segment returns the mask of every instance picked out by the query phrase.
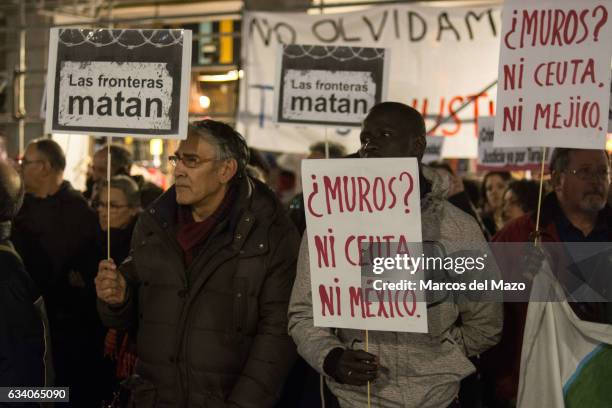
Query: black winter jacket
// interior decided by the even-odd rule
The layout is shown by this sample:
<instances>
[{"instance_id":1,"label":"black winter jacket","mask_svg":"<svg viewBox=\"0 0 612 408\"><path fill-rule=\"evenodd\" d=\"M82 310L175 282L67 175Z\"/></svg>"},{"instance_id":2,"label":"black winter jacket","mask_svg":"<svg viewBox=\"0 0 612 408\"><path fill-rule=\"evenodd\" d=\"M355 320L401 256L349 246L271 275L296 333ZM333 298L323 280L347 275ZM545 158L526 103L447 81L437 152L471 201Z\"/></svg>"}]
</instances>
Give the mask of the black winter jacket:
<instances>
[{"instance_id":1,"label":"black winter jacket","mask_svg":"<svg viewBox=\"0 0 612 408\"><path fill-rule=\"evenodd\" d=\"M287 311L289 298L294 280L299 241L298 233L270 190L260 182L250 179L241 179L238 197L227 218L218 224L206 242L199 247L189 267L185 267L182 251L176 240L177 203L174 187L167 191L141 215L135 228L132 244L132 253L120 267L129 285L127 304L116 308L99 301L99 311L104 323L111 327L124 328L137 325L138 360L136 371L141 379L131 382L135 407L271 407L278 399L283 385L296 357L295 345L287 333Z\"/></svg>"}]
</instances>

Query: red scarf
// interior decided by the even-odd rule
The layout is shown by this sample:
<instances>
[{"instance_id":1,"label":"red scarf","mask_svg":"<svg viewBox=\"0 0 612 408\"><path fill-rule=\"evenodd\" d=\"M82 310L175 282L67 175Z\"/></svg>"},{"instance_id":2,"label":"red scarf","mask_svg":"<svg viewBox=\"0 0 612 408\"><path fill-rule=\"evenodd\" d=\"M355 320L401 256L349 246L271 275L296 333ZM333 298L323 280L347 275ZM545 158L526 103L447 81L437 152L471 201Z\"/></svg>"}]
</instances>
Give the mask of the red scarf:
<instances>
[{"instance_id":1,"label":"red scarf","mask_svg":"<svg viewBox=\"0 0 612 408\"><path fill-rule=\"evenodd\" d=\"M179 206L178 213L178 226L177 239L179 244L183 250L186 266L189 266L195 257L194 248L205 241L220 221L226 217L235 200L236 188L230 187L218 208L207 218L200 222L196 222L193 218L190 207L186 206Z\"/></svg>"}]
</instances>

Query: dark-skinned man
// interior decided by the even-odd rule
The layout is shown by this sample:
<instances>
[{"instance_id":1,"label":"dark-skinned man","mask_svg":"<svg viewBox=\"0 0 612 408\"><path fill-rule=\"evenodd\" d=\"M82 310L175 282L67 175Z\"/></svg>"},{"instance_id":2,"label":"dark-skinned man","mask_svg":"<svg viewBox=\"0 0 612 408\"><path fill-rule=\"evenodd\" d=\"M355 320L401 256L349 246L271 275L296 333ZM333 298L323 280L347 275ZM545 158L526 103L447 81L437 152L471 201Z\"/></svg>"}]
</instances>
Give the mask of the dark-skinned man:
<instances>
[{"instance_id":1,"label":"dark-skinned man","mask_svg":"<svg viewBox=\"0 0 612 408\"><path fill-rule=\"evenodd\" d=\"M303 239L298 262L298 269L289 310L289 330L298 347L298 352L318 371L325 376L328 385L343 407L367 406L367 382L372 380L372 407L447 407L456 404L461 379L473 372L474 368L468 357L482 352L496 343L500 334L502 319L500 304L467 302L461 303L443 302L428 308L428 334L369 331L369 346L372 353L354 349L354 344L365 345L364 330L331 329L314 326L307 238ZM360 158L415 157L420 162L426 145L424 120L418 112L404 104L387 102L373 106L362 124ZM420 165L420 175L423 240L438 242L450 254L464 250L482 249L485 245L484 238L475 220L445 200L447 186L442 185L442 179L432 170Z\"/></svg>"},{"instance_id":2,"label":"dark-skinned man","mask_svg":"<svg viewBox=\"0 0 612 408\"><path fill-rule=\"evenodd\" d=\"M272 407L278 399L288 373L296 358L295 346L287 333L287 306L294 278L299 240L298 233L274 195L264 184L247 176L248 150L243 138L228 125L209 119L190 126L187 139L181 142L175 156L169 159L175 163L175 185L160 197L139 219L134 231L131 256L118 268L112 261L101 261L96 282L101 317L109 327L137 329L138 360L135 371L139 375L129 383L135 407Z\"/></svg>"}]
</instances>

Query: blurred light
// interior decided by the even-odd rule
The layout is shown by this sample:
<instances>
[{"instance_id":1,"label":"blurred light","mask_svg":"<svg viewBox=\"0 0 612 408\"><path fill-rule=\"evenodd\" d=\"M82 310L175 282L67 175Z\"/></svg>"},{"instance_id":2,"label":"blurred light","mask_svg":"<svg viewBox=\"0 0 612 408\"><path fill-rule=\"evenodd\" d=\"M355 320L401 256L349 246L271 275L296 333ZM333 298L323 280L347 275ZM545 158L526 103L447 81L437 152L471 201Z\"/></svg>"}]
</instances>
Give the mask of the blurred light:
<instances>
[{"instance_id":1,"label":"blurred light","mask_svg":"<svg viewBox=\"0 0 612 408\"><path fill-rule=\"evenodd\" d=\"M612 152L612 133L608 133L610 134L607 134L606 149L608 152Z\"/></svg>"},{"instance_id":2,"label":"blurred light","mask_svg":"<svg viewBox=\"0 0 612 408\"><path fill-rule=\"evenodd\" d=\"M199 98L199 103L202 109L207 109L209 108L211 104L211 100L208 96L204 95L201 95Z\"/></svg>"},{"instance_id":3,"label":"blurred light","mask_svg":"<svg viewBox=\"0 0 612 408\"><path fill-rule=\"evenodd\" d=\"M150 142L150 154L154 156L160 156L163 152L163 143L162 139L151 139Z\"/></svg>"},{"instance_id":4,"label":"blurred light","mask_svg":"<svg viewBox=\"0 0 612 408\"><path fill-rule=\"evenodd\" d=\"M129 136L125 137L124 141L126 145L132 145L133 143L133 138L134 137Z\"/></svg>"},{"instance_id":5,"label":"blurred light","mask_svg":"<svg viewBox=\"0 0 612 408\"><path fill-rule=\"evenodd\" d=\"M197 76L200 82L222 82L235 81L243 77L243 70L232 70L224 74L205 74Z\"/></svg>"}]
</instances>

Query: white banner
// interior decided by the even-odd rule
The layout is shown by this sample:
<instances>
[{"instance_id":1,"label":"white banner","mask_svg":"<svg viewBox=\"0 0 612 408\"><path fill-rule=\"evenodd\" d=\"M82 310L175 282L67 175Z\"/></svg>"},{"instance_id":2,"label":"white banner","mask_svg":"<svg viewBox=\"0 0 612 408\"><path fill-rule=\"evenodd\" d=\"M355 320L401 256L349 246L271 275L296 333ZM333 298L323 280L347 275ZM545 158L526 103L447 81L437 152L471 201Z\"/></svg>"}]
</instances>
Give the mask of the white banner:
<instances>
[{"instance_id":1,"label":"white banner","mask_svg":"<svg viewBox=\"0 0 612 408\"><path fill-rule=\"evenodd\" d=\"M47 85L46 132L111 136L134 136L164 138L186 138L188 115L187 107L191 62L191 31L185 30L51 29Z\"/></svg>"},{"instance_id":2,"label":"white banner","mask_svg":"<svg viewBox=\"0 0 612 408\"><path fill-rule=\"evenodd\" d=\"M388 275L368 275L376 263L374 257L390 257L403 253L421 253L422 240L418 165L415 158L400 159L343 159L305 160L301 163L311 271L313 313L315 326L409 332L427 332L427 311L423 292L417 289L398 287L387 289L369 280L367 276L377 276L381 281ZM407 281L418 282L423 279L423 270L393 270L394 282Z\"/></svg>"},{"instance_id":3,"label":"white banner","mask_svg":"<svg viewBox=\"0 0 612 408\"><path fill-rule=\"evenodd\" d=\"M604 149L608 124L610 65L612 53L612 24L608 17L612 10L611 3L598 0L507 0L504 4L499 70L498 101L496 117L495 147L516 147L539 146L597 149Z\"/></svg>"},{"instance_id":4,"label":"white banner","mask_svg":"<svg viewBox=\"0 0 612 408\"><path fill-rule=\"evenodd\" d=\"M479 131L478 154L477 166L479 171L506 171L537 170L541 168L543 149L538 147L506 148L494 147L494 142L496 135L494 134L495 124L495 117L481 117L479 120ZM545 166L548 166L548 160L552 149L546 149Z\"/></svg>"},{"instance_id":5,"label":"white banner","mask_svg":"<svg viewBox=\"0 0 612 408\"><path fill-rule=\"evenodd\" d=\"M351 153L359 148L359 131L355 129L274 124L274 89L278 43L317 45L386 48L390 55L388 100L402 102L412 106L424 114L428 129L432 129L438 120L451 117L432 133L447 137L442 156L475 158L477 154L477 128L474 121L481 115L494 115L495 88L491 88L458 114L456 112L462 104L488 87L496 80L499 48L500 13L499 6L458 7L447 4L443 5L411 5L379 6L355 12L314 15L299 13L282 13L260 12L246 13L243 24L243 50L244 76L240 89L239 127L251 146L267 150L306 153L310 144L324 140L326 131L330 141L344 144Z\"/></svg>"}]
</instances>

